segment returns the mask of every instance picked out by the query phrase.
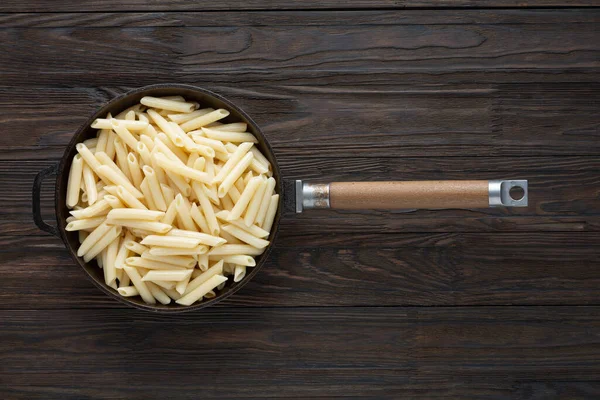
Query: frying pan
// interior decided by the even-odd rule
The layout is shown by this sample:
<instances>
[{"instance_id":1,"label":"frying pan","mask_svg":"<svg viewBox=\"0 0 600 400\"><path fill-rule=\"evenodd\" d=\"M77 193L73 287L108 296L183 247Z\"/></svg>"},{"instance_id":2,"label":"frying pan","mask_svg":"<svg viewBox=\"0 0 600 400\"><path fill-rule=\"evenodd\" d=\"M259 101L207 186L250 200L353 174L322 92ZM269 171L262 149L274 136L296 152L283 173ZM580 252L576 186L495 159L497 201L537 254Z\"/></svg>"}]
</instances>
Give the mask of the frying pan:
<instances>
[{"instance_id":1,"label":"frying pan","mask_svg":"<svg viewBox=\"0 0 600 400\"><path fill-rule=\"evenodd\" d=\"M352 209L428 209L451 208L484 208L492 206L521 207L527 206L527 180L463 181L376 182L348 182L316 183L283 180L274 152L257 124L241 109L221 96L205 89L184 84L158 84L135 89L114 99L102 107L79 128L67 146L60 163L42 170L35 178L33 188L33 220L39 228L62 239L72 257L96 286L109 296L130 306L149 311L174 313L194 310L214 304L236 292L257 274L267 259L277 235L280 220L284 211L300 212L317 208ZM248 124L248 130L254 134L258 140L257 146L271 164L276 182L275 191L280 194L278 209L269 238L271 243L262 255L256 257L256 265L242 281L228 284L215 298L185 307L176 304L164 305L147 305L138 297L123 297L105 284L102 271L95 262L86 263L76 255L79 244L77 232L66 232L66 219L70 214L65 204L67 183L71 163L76 151L75 144L96 136L96 130L89 127L96 118L102 118L109 112L114 115L136 104L145 96L167 96L180 95L205 107L224 108L230 111L230 115L222 121L226 123L243 121ZM40 195L42 182L51 175L56 175L55 190L55 204L56 226L45 223L41 216ZM520 188L522 197L518 198L511 193Z\"/></svg>"}]
</instances>

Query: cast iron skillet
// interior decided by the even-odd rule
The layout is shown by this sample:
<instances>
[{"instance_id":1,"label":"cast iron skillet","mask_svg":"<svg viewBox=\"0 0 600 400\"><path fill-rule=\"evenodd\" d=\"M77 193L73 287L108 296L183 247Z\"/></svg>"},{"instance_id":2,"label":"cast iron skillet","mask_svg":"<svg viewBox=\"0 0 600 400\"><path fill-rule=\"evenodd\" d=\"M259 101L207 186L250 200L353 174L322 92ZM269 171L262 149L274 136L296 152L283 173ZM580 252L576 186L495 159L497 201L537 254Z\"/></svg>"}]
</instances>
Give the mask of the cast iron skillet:
<instances>
[{"instance_id":1,"label":"cast iron skillet","mask_svg":"<svg viewBox=\"0 0 600 400\"><path fill-rule=\"evenodd\" d=\"M283 181L275 156L265 137L255 122L239 108L224 98L207 90L187 85L175 84L159 84L145 87L131 91L111 101L88 119L76 133L68 145L58 167L54 166L40 172L34 181L33 198L34 221L41 229L62 238L72 257L81 266L93 283L111 297L138 308L158 312L184 312L212 305L237 291L258 273L268 256L277 233L279 221L284 209L297 212L317 208L350 209L426 209L459 208L468 209L494 207L524 207L528 205L527 180L476 180L454 181L333 182L317 184L299 181ZM271 164L276 182L275 191L280 195L278 209L269 238L271 242L264 253L256 258L256 265L241 282L230 284L214 298L185 308L176 304L164 305L147 305L139 298L124 298L105 284L103 274L94 262L86 265L75 253L79 245L77 232L66 232L65 227L69 213L65 205L66 189L71 162L76 152L75 145L96 135L96 130L89 127L91 122L98 117L103 117L109 112L114 115L131 106L137 104L142 96L158 96L181 95L187 99L199 102L202 107L225 108L231 113L223 122L244 122L248 124L248 128L258 139L257 146ZM40 187L43 179L52 174L57 174L55 193L57 228L42 221L40 210ZM513 189L521 189L522 197L513 197Z\"/></svg>"},{"instance_id":2,"label":"cast iron skillet","mask_svg":"<svg viewBox=\"0 0 600 400\"><path fill-rule=\"evenodd\" d=\"M74 156L77 152L75 148L76 144L96 136L97 130L89 127L96 118L104 118L108 112L115 115L127 108L139 103L140 99L145 96L167 96L180 95L191 101L199 102L202 107L223 108L230 111L230 115L221 121L225 123L236 122L244 122L248 124L248 131L254 134L259 141L256 145L271 164L276 182L275 192L280 194L278 208L268 240L272 243L276 237L280 218L283 211L283 190L281 174L273 151L258 125L241 109L223 97L205 89L183 84L158 84L144 87L130 91L110 101L89 118L77 131L67 146L60 163L42 170L35 178L33 189L33 213L34 221L39 228L62 239L75 262L80 265L94 285L111 297L125 304L144 310L166 313L186 312L210 306L232 295L252 279L259 272L270 252L273 244L267 246L264 253L256 257L256 266L248 269L248 274L240 282L234 283L228 282L226 287L213 298L188 306L183 306L173 303L166 305L147 305L140 297L122 297L116 291L105 284L102 271L95 262L85 263L82 258L77 257L76 253L79 246L78 233L65 231L66 219L70 215L66 205L66 189L70 167ZM43 221L40 208L40 191L43 180L56 173L55 196L56 227Z\"/></svg>"}]
</instances>

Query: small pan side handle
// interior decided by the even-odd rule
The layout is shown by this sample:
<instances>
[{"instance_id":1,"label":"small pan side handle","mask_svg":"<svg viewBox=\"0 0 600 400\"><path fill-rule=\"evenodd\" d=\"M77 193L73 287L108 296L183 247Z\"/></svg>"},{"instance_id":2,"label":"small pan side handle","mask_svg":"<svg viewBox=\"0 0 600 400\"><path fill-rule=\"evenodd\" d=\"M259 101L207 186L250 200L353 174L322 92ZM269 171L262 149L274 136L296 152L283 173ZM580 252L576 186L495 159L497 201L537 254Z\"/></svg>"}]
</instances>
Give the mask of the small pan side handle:
<instances>
[{"instance_id":1,"label":"small pan side handle","mask_svg":"<svg viewBox=\"0 0 600 400\"><path fill-rule=\"evenodd\" d=\"M47 224L43 219L41 213L41 185L46 177L56 174L58 167L56 164L44 169L37 174L34 180L32 192L32 204L33 218L35 223L40 229L53 235L59 237L59 231L57 227Z\"/></svg>"}]
</instances>

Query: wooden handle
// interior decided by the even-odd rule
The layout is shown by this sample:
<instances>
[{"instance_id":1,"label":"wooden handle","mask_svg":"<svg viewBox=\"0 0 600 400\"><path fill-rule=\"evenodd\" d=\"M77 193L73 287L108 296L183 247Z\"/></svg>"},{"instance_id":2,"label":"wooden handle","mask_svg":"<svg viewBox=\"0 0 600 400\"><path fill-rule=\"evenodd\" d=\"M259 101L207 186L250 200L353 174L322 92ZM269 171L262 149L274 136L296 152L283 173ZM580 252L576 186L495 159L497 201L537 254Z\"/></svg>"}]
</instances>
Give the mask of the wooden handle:
<instances>
[{"instance_id":1,"label":"wooden handle","mask_svg":"<svg viewBox=\"0 0 600 400\"><path fill-rule=\"evenodd\" d=\"M487 180L480 181L399 181L377 182L331 182L330 187L330 206L334 209L430 209L455 208L489 208L489 189Z\"/></svg>"}]
</instances>

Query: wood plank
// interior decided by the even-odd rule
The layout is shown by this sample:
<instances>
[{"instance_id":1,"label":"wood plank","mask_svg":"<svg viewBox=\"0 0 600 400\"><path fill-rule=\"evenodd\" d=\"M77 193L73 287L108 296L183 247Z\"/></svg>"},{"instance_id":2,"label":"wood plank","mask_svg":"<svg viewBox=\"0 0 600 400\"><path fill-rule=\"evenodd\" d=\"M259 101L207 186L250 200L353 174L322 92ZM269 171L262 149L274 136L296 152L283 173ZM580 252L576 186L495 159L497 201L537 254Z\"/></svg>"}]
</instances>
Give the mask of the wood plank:
<instances>
[{"instance_id":1,"label":"wood plank","mask_svg":"<svg viewBox=\"0 0 600 400\"><path fill-rule=\"evenodd\" d=\"M189 2L182 0L171 0L156 2L149 2L141 0L127 0L126 2L114 0L95 2L91 0L81 0L76 3L69 2L65 0L55 0L50 7L44 0L29 0L25 2L20 2L16 0L5 0L0 6L0 12L12 13L33 12L67 12L76 11L90 12L113 11L179 11L183 10L194 11L233 10L239 11L256 10L296 10L319 9L347 10L354 9L401 9L424 8L484 8L507 7L519 8L552 7L587 7L598 6L593 0L532 0L528 1L512 0L415 0L399 2L394 0L355 0L351 2L343 2L339 0L306 0L299 3L290 0L274 2L262 0L247 0L243 2L235 0L225 0L220 2L198 3Z\"/></svg>"},{"instance_id":2,"label":"wood plank","mask_svg":"<svg viewBox=\"0 0 600 400\"><path fill-rule=\"evenodd\" d=\"M544 74L570 73L570 79L597 81L598 39L596 10L564 10L563 21L552 19L553 23L535 24L523 23L524 18L505 15L496 23L457 24L451 18L449 22L426 22L414 26L415 20L394 25L356 25L364 22L363 17L347 18L345 25L327 26L302 25L303 17L313 22L312 13L299 14L293 25L286 25L278 15L274 16L284 25L272 26L263 21L263 25L247 26L237 20L231 20L229 25L198 27L125 27L4 29L0 31L0 49L5 55L5 61L0 67L0 72L7 80L30 84L89 85L104 85L108 82L119 85L140 85L162 81L219 83L265 82L265 79L283 81L289 84L327 78L329 84L379 83L386 85L385 81L424 82L428 83L449 82L506 81L507 75L526 83L542 78ZM69 55L69 70L63 69L61 53ZM28 73L34 60L37 74ZM591 17L582 22L582 13L590 13ZM440 16L444 12L432 11L434 15Z\"/></svg>"},{"instance_id":3,"label":"wood plank","mask_svg":"<svg viewBox=\"0 0 600 400\"><path fill-rule=\"evenodd\" d=\"M203 397L306 398L352 396L433 398L464 394L474 398L514 398L515 394L545 393L543 383L553 379L564 382L581 393L597 393L597 382L583 383L599 379L600 349L596 332L600 329L600 309L596 307L543 307L401 308L371 307L367 308L251 309L207 309L195 314L166 317L135 310L10 311L0 314L4 321L0 329L0 352L3 356L2 378L5 397L26 398L55 398L122 397L125 392L128 398L169 397L195 398L200 392ZM186 373L172 373L184 364ZM538 386L526 385L523 381L541 382Z\"/></svg>"},{"instance_id":4,"label":"wood plank","mask_svg":"<svg viewBox=\"0 0 600 400\"><path fill-rule=\"evenodd\" d=\"M247 111L263 129L279 157L379 157L492 156L577 155L596 155L600 153L598 130L600 119L595 104L600 101L600 84L593 83L467 84L422 85L390 83L387 87L375 86L293 86L283 85L237 88L232 85L227 87L208 87L226 96ZM120 87L78 88L0 86L0 122L13 134L0 136L0 159L59 158L75 130L102 105L126 89Z\"/></svg>"},{"instance_id":5,"label":"wood plank","mask_svg":"<svg viewBox=\"0 0 600 400\"><path fill-rule=\"evenodd\" d=\"M286 224L301 234L307 235L328 232L349 233L354 232L373 233L424 232L521 232L544 231L600 231L600 199L597 194L600 178L597 172L600 168L599 157L445 157L423 158L294 158L281 156L282 175L287 179L303 179L322 182L338 181L457 179L500 179L529 178L530 204L527 208L464 210L408 210L386 211L376 210L354 211L315 210L299 214L285 215ZM0 199L0 206L4 214L0 229L0 235L20 235L38 233L31 217L31 191L33 179L38 172L57 161L16 161L0 161L0 192L5 193ZM42 210L49 222L54 219L54 185L49 179L42 187Z\"/></svg>"},{"instance_id":6,"label":"wood plank","mask_svg":"<svg viewBox=\"0 0 600 400\"><path fill-rule=\"evenodd\" d=\"M221 305L262 307L277 306L354 306L369 305L396 306L417 305L421 306L526 305L600 305L600 272L596 267L600 262L599 233L431 234L339 234L303 235L292 223L284 227L269 260L254 280ZM0 237L2 264L3 289L0 295L0 309L115 308L125 307L102 293L86 279L83 272L75 265L61 242L49 236Z\"/></svg>"},{"instance_id":7,"label":"wood plank","mask_svg":"<svg viewBox=\"0 0 600 400\"><path fill-rule=\"evenodd\" d=\"M213 12L178 12L170 10L163 12L96 12L92 13L80 12L18 13L0 13L0 28L59 28L82 27L90 28L107 27L194 27L251 26L321 26L366 25L370 26L387 25L426 25L431 24L460 25L486 24L491 25L514 24L543 25L559 23L564 26L582 23L596 23L598 19L597 13L590 10L568 9L498 9L476 10L469 9L423 10L405 9L401 10L343 10L335 11L335 19L331 11L250 11L242 13L229 11Z\"/></svg>"}]
</instances>

